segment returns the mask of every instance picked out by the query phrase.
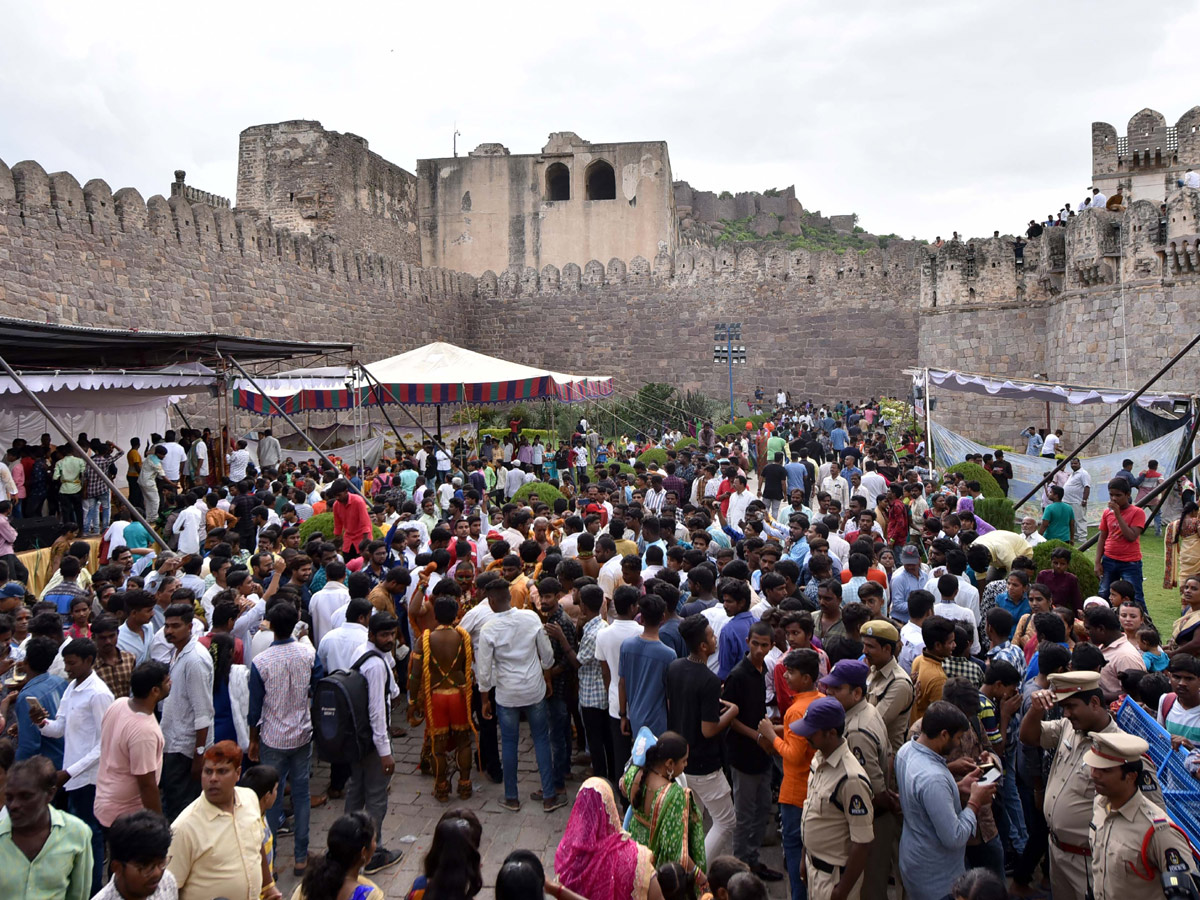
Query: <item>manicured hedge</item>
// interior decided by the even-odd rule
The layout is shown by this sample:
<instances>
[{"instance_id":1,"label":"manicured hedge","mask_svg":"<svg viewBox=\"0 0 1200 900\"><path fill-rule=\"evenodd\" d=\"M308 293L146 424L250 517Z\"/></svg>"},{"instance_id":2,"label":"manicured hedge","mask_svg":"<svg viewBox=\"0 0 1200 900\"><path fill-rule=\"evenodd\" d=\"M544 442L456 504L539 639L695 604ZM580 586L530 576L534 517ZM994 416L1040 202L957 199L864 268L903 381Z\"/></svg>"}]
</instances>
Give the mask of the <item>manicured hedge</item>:
<instances>
[{"instance_id":1,"label":"manicured hedge","mask_svg":"<svg viewBox=\"0 0 1200 900\"><path fill-rule=\"evenodd\" d=\"M530 498L535 497L553 508L555 501L559 499L565 499L565 495L551 484L544 482L534 482L525 483L513 496L513 502L520 503L527 502Z\"/></svg>"},{"instance_id":2,"label":"manicured hedge","mask_svg":"<svg viewBox=\"0 0 1200 900\"><path fill-rule=\"evenodd\" d=\"M1013 502L1005 498L996 498L982 497L974 502L975 514L998 530L1015 531L1015 508Z\"/></svg>"},{"instance_id":3,"label":"manicured hedge","mask_svg":"<svg viewBox=\"0 0 1200 900\"><path fill-rule=\"evenodd\" d=\"M1049 540L1037 545L1033 551L1033 559L1038 572L1051 569L1051 555L1056 548L1064 547L1072 550L1069 571L1075 575L1079 581L1081 596L1085 598L1098 594L1099 580L1094 571L1094 558L1059 540Z\"/></svg>"},{"instance_id":4,"label":"manicured hedge","mask_svg":"<svg viewBox=\"0 0 1200 900\"><path fill-rule=\"evenodd\" d=\"M699 445L698 439L690 436L685 436L676 441L674 445L675 449L680 450L695 447Z\"/></svg>"},{"instance_id":5,"label":"manicured hedge","mask_svg":"<svg viewBox=\"0 0 1200 900\"><path fill-rule=\"evenodd\" d=\"M973 463L963 462L952 466L945 470L947 474L951 473L962 474L967 481L978 481L984 497L1003 498L1005 495L995 478L980 465Z\"/></svg>"},{"instance_id":6,"label":"manicured hedge","mask_svg":"<svg viewBox=\"0 0 1200 900\"><path fill-rule=\"evenodd\" d=\"M652 463L658 464L659 468L663 468L668 460L667 451L661 448L656 447L647 450L638 456L638 460L648 466Z\"/></svg>"}]
</instances>

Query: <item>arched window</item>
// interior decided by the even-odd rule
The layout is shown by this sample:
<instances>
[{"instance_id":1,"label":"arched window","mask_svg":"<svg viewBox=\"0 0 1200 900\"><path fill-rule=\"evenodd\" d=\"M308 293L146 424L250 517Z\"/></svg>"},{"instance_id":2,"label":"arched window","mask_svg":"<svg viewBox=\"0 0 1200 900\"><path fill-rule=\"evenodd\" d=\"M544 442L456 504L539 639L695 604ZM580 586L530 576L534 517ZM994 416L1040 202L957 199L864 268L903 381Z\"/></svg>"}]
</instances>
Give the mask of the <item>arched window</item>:
<instances>
[{"instance_id":1,"label":"arched window","mask_svg":"<svg viewBox=\"0 0 1200 900\"><path fill-rule=\"evenodd\" d=\"M566 201L570 199L570 171L566 165L557 162L550 165L546 171L546 181L545 200L550 201Z\"/></svg>"},{"instance_id":2,"label":"arched window","mask_svg":"<svg viewBox=\"0 0 1200 900\"><path fill-rule=\"evenodd\" d=\"M615 175L613 168L609 163L601 160L591 163L586 172L586 200L614 200L616 196Z\"/></svg>"}]
</instances>

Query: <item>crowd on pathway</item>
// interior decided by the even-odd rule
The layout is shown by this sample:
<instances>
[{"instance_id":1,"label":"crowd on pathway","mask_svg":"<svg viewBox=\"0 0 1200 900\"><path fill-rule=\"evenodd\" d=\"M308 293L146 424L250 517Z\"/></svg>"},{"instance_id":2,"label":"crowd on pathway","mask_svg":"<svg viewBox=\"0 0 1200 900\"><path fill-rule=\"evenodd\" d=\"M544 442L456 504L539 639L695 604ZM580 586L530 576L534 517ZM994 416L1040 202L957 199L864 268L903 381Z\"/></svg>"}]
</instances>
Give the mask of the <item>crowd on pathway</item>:
<instances>
[{"instance_id":1,"label":"crowd on pathway","mask_svg":"<svg viewBox=\"0 0 1200 900\"><path fill-rule=\"evenodd\" d=\"M18 443L0 474L0 719L0 896L77 900L271 900L288 845L298 900L382 900L370 877L402 859L382 842L397 741L421 741L420 765L445 809L410 898L474 897L483 887L480 819L464 805L486 782L502 786L503 810L571 808L549 878L536 854L514 847L494 876L500 900L766 899L768 882L786 881L791 898L998 898L1010 895L1131 900L1164 896L1164 880L1197 872L1190 843L1169 817L1146 741L1120 728L1113 712L1128 697L1166 728L1193 778L1200 769L1200 522L1194 501L1167 528L1167 584L1179 587L1181 616L1161 635L1143 602L1140 542L1148 520L1137 504L1163 477L1153 462L1137 476L1129 463L1109 481L1096 558L1099 593L1083 598L1070 546L1084 536L1090 482L1073 463L1016 532L995 528L979 514L980 483L933 467L922 439L883 420L878 403L797 404L781 389L773 415L741 432L700 421L606 441L584 419L557 448L519 429L470 449L428 442L368 471L291 460L268 430L256 449L191 430L118 445L81 435L76 443L107 473L125 452L130 501L170 547L163 547L72 448ZM14 517L61 516L49 580L37 593L12 547ZM517 754L522 728L531 735L540 789L521 797ZM310 810L339 799L345 810L322 837L310 835ZM976 460L1007 493L1013 469L998 451ZM1063 435L1028 430L1027 453L1059 453ZM787 872L770 869L760 849L778 838ZM1064 541L1040 571L1033 550L1048 538Z\"/></svg>"}]
</instances>

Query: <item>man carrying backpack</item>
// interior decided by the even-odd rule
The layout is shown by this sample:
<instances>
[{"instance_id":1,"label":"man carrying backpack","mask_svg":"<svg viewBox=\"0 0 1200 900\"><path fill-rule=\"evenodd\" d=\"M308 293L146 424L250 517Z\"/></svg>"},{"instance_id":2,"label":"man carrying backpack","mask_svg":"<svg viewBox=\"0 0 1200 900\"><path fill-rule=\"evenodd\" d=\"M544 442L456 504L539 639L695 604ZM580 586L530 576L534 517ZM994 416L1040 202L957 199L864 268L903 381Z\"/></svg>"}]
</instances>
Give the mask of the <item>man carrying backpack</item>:
<instances>
[{"instance_id":1,"label":"man carrying backpack","mask_svg":"<svg viewBox=\"0 0 1200 900\"><path fill-rule=\"evenodd\" d=\"M392 651L396 643L399 623L395 616L387 612L379 612L371 618L368 628L368 641L357 650L358 658L367 657L357 668L367 681L368 707L371 745L355 765L347 788L345 813L366 809L376 824L377 850L362 871L366 874L373 874L398 863L403 855L401 851L391 851L382 846L382 823L387 811L388 786L395 767L389 732L391 703L401 693L391 670Z\"/></svg>"}]
</instances>

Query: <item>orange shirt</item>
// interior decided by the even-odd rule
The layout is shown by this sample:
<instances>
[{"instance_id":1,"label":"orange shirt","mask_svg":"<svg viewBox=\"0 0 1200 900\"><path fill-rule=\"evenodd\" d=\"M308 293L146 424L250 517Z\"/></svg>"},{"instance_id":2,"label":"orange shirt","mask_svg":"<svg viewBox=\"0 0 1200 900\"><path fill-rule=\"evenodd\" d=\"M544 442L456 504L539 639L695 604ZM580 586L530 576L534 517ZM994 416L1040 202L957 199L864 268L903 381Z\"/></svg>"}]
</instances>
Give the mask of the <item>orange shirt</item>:
<instances>
[{"instance_id":1,"label":"orange shirt","mask_svg":"<svg viewBox=\"0 0 1200 900\"><path fill-rule=\"evenodd\" d=\"M870 567L866 576L867 580L880 584L886 591L887 585L887 574L878 568ZM852 576L848 568L842 569L839 577L843 584L847 584Z\"/></svg>"},{"instance_id":2,"label":"orange shirt","mask_svg":"<svg viewBox=\"0 0 1200 900\"><path fill-rule=\"evenodd\" d=\"M802 718L809 705L823 695L815 691L795 695L784 716L784 737L775 737L774 746L783 759L783 777L779 793L779 802L802 807L806 799L811 762L816 751L807 740L792 731L791 725Z\"/></svg>"}]
</instances>

